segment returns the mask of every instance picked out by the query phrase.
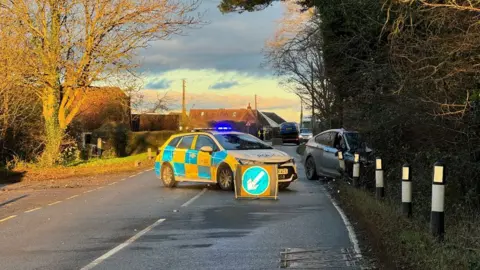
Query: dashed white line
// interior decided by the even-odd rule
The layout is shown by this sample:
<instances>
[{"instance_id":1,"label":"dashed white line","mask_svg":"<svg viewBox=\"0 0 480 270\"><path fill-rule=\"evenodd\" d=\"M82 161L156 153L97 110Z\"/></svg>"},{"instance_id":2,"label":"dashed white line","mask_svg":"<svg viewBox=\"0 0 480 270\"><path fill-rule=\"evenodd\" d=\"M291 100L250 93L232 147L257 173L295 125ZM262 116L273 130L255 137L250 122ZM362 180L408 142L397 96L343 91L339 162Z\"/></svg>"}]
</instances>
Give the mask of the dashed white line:
<instances>
[{"instance_id":1,"label":"dashed white line","mask_svg":"<svg viewBox=\"0 0 480 270\"><path fill-rule=\"evenodd\" d=\"M28 213L36 211L42 208L43 207L36 207L38 208L34 208L26 211L23 213Z\"/></svg>"},{"instance_id":2,"label":"dashed white line","mask_svg":"<svg viewBox=\"0 0 480 270\"><path fill-rule=\"evenodd\" d=\"M123 181L127 179L125 178L118 181Z\"/></svg>"},{"instance_id":3,"label":"dashed white line","mask_svg":"<svg viewBox=\"0 0 480 270\"><path fill-rule=\"evenodd\" d=\"M0 223L14 218L18 216L16 215L12 215L10 216L0 220Z\"/></svg>"},{"instance_id":4,"label":"dashed white line","mask_svg":"<svg viewBox=\"0 0 480 270\"><path fill-rule=\"evenodd\" d=\"M203 194L207 191L207 188L205 188L195 196L183 204L182 203L181 207L185 207L187 206L197 199Z\"/></svg>"},{"instance_id":5,"label":"dashed white line","mask_svg":"<svg viewBox=\"0 0 480 270\"><path fill-rule=\"evenodd\" d=\"M74 195L72 196L67 198L66 200L69 200L77 197L80 195Z\"/></svg>"},{"instance_id":6,"label":"dashed white line","mask_svg":"<svg viewBox=\"0 0 480 270\"><path fill-rule=\"evenodd\" d=\"M104 188L102 185L101 187L99 187L95 190L99 190Z\"/></svg>"},{"instance_id":7,"label":"dashed white line","mask_svg":"<svg viewBox=\"0 0 480 270\"><path fill-rule=\"evenodd\" d=\"M89 190L84 192L85 193L89 193L94 191L94 188L93 190Z\"/></svg>"},{"instance_id":8,"label":"dashed white line","mask_svg":"<svg viewBox=\"0 0 480 270\"><path fill-rule=\"evenodd\" d=\"M165 219L159 219L154 223L138 233L126 241L121 244L117 246L100 257L96 259L89 264L82 268L80 269L83 270L88 270L92 269L96 266L115 254L132 243L145 234L157 226L161 223L165 221Z\"/></svg>"},{"instance_id":9,"label":"dashed white line","mask_svg":"<svg viewBox=\"0 0 480 270\"><path fill-rule=\"evenodd\" d=\"M63 202L61 201L58 201L48 204L50 206Z\"/></svg>"},{"instance_id":10,"label":"dashed white line","mask_svg":"<svg viewBox=\"0 0 480 270\"><path fill-rule=\"evenodd\" d=\"M129 178L132 178L136 176L137 175L133 175L129 176Z\"/></svg>"},{"instance_id":11,"label":"dashed white line","mask_svg":"<svg viewBox=\"0 0 480 270\"><path fill-rule=\"evenodd\" d=\"M117 184L119 182L113 182L107 185L111 186Z\"/></svg>"}]
</instances>

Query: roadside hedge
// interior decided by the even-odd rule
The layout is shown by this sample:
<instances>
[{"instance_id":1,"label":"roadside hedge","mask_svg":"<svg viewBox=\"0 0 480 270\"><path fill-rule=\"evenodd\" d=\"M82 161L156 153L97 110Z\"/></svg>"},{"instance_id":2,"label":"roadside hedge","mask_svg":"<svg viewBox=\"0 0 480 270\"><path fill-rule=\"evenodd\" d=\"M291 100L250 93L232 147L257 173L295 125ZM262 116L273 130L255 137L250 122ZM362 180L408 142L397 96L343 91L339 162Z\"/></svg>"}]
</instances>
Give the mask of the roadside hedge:
<instances>
[{"instance_id":1,"label":"roadside hedge","mask_svg":"<svg viewBox=\"0 0 480 270\"><path fill-rule=\"evenodd\" d=\"M163 145L172 135L178 133L175 131L171 131L165 130L167 131L152 131L136 132L132 132L129 134L128 143L126 150L129 155L141 153L148 151L148 148L152 148L152 151L155 152L157 148Z\"/></svg>"}]
</instances>

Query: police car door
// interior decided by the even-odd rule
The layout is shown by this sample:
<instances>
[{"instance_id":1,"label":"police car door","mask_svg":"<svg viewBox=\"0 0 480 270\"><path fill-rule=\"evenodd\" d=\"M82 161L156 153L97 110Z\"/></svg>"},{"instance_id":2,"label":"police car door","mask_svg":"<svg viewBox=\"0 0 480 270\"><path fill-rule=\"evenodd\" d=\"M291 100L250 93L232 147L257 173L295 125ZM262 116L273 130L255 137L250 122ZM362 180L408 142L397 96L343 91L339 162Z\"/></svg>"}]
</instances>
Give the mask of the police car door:
<instances>
[{"instance_id":1,"label":"police car door","mask_svg":"<svg viewBox=\"0 0 480 270\"><path fill-rule=\"evenodd\" d=\"M198 154L197 163L198 178L204 180L208 180L213 181L212 172L213 171L212 164L212 153L202 152L200 149L204 146L210 146L214 152L218 151L218 147L216 143L208 136L204 135L199 135L196 141L195 148Z\"/></svg>"},{"instance_id":2,"label":"police car door","mask_svg":"<svg viewBox=\"0 0 480 270\"><path fill-rule=\"evenodd\" d=\"M191 174L191 167L187 164L191 164L190 157L187 153L191 149L195 135L189 135L182 137L180 142L177 146L174 152L173 157L173 162L174 172L176 177L184 178L188 178Z\"/></svg>"}]
</instances>

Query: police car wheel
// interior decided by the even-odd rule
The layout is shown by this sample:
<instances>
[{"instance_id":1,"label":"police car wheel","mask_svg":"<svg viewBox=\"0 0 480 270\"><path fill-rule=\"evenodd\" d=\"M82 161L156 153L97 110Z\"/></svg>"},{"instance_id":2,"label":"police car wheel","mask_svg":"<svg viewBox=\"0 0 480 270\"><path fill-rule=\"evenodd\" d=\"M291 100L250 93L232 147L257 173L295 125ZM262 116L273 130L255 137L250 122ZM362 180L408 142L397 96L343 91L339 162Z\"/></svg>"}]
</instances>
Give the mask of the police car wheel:
<instances>
[{"instance_id":1,"label":"police car wheel","mask_svg":"<svg viewBox=\"0 0 480 270\"><path fill-rule=\"evenodd\" d=\"M234 188L233 177L233 173L231 169L226 165L223 165L218 169L217 174L217 184L221 190L233 190Z\"/></svg>"},{"instance_id":2,"label":"police car wheel","mask_svg":"<svg viewBox=\"0 0 480 270\"><path fill-rule=\"evenodd\" d=\"M315 162L313 158L312 157L308 157L310 158L307 158L305 166L306 175L308 180L317 180L318 178L318 177L315 166Z\"/></svg>"},{"instance_id":3,"label":"police car wheel","mask_svg":"<svg viewBox=\"0 0 480 270\"><path fill-rule=\"evenodd\" d=\"M174 173L172 168L170 164L167 163L162 166L161 177L163 183L165 187L169 187L170 188L174 187L176 184Z\"/></svg>"},{"instance_id":4,"label":"police car wheel","mask_svg":"<svg viewBox=\"0 0 480 270\"><path fill-rule=\"evenodd\" d=\"M278 184L279 190L284 190L288 188L290 184L290 182L286 183L280 183Z\"/></svg>"}]
</instances>

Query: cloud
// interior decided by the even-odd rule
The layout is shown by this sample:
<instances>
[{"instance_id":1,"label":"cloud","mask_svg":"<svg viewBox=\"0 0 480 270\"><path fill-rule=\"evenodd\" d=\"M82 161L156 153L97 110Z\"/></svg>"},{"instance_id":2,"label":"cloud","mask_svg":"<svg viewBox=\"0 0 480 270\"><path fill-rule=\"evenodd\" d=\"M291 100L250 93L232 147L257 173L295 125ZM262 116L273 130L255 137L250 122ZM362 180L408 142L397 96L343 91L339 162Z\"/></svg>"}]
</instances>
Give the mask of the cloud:
<instances>
[{"instance_id":1,"label":"cloud","mask_svg":"<svg viewBox=\"0 0 480 270\"><path fill-rule=\"evenodd\" d=\"M228 89L233 87L239 85L239 82L235 81L225 81L223 82L219 82L209 86L209 89L217 90L222 89Z\"/></svg>"},{"instance_id":2,"label":"cloud","mask_svg":"<svg viewBox=\"0 0 480 270\"><path fill-rule=\"evenodd\" d=\"M238 14L233 13L222 15L217 8L218 1L203 1L198 12L206 11L204 17L209 23L198 29L187 30L183 35L173 36L167 40L161 40L150 43L148 48L139 52L139 56L137 60L141 62L141 71L155 73L178 69L215 69L221 71L237 71L264 76L270 75L273 71L259 67L264 61L263 52L265 41L273 36L277 22L281 17L283 11L280 4L275 3L266 10L257 12Z\"/></svg>"},{"instance_id":3,"label":"cloud","mask_svg":"<svg viewBox=\"0 0 480 270\"><path fill-rule=\"evenodd\" d=\"M148 82L145 86L145 88L150 89L168 89L171 85L173 81L171 80L166 79L162 78L164 79L159 79Z\"/></svg>"}]
</instances>

